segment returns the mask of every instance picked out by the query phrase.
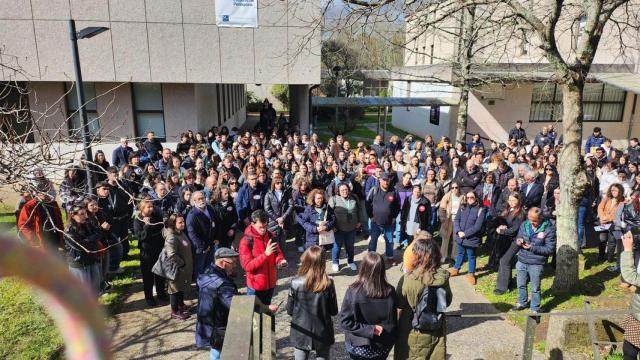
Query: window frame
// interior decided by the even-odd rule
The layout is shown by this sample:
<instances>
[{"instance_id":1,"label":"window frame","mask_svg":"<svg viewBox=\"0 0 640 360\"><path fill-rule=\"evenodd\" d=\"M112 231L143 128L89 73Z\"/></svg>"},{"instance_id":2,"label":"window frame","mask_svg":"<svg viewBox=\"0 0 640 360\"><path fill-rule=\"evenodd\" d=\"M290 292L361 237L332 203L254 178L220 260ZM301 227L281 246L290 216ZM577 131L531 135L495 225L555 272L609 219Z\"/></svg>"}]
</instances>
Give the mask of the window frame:
<instances>
[{"instance_id":1,"label":"window frame","mask_svg":"<svg viewBox=\"0 0 640 360\"><path fill-rule=\"evenodd\" d=\"M602 84L598 101L583 101L583 104L598 104L598 114L596 119L583 119L583 122L602 122L609 123L624 122L624 115L626 104L626 100L628 93L625 89L623 92L622 101L605 101L604 98L605 88L610 87L617 88L614 86L600 82L591 82L587 84ZM532 90L530 106L529 122L534 123L539 123L558 122L554 118L556 114L555 111L557 105L562 110L562 99L556 100L559 89L557 84L550 84L553 85L553 90L550 98L551 100L534 101L535 96ZM621 116L619 120L601 120L602 114L602 105L615 104L622 105ZM551 117L550 119L534 120L532 117L535 105L539 105L541 104L547 104L551 105L550 113Z\"/></svg>"},{"instance_id":2,"label":"window frame","mask_svg":"<svg viewBox=\"0 0 640 360\"><path fill-rule=\"evenodd\" d=\"M142 138L146 136L146 134L139 134L138 129L138 114L162 114L162 120L164 131L164 136L162 137L156 135L157 139L162 142L166 142L167 135L166 132L166 120L164 116L164 101L163 88L161 83L147 83L142 82L138 83L131 83L131 91L132 107L134 126L134 133L136 138ZM136 106L135 92L134 88L136 84L145 85L158 85L160 89L160 99L162 107L162 110L138 110Z\"/></svg>"},{"instance_id":3,"label":"window frame","mask_svg":"<svg viewBox=\"0 0 640 360\"><path fill-rule=\"evenodd\" d=\"M79 107L72 110L70 106L69 96L77 96L76 90L74 88L76 83L67 82L63 82L64 100L66 112L66 116L68 139L69 141L78 142L83 142L81 128L75 129L72 126L72 117L75 112L80 118ZM98 109L97 99L98 97L95 85L95 82L83 82L83 86L87 86L89 85L93 86L95 97L87 101L85 96L85 102L95 101L96 106L96 110L88 109L85 105L85 112L87 116L87 121L89 121L89 114L95 114L98 122L98 131L94 134L90 134L91 138L97 140L101 139L100 129L101 127ZM80 129L80 134L75 137L73 133ZM82 119L80 119L80 127L82 127Z\"/></svg>"}]
</instances>

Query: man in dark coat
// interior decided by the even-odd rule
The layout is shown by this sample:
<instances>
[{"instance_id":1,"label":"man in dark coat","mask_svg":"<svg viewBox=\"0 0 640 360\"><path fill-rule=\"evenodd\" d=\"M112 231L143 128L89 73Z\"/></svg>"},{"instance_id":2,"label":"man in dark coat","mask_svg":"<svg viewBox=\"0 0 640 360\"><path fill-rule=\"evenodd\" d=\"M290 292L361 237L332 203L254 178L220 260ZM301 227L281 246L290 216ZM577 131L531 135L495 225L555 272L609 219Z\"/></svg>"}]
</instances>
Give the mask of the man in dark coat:
<instances>
[{"instance_id":1,"label":"man in dark coat","mask_svg":"<svg viewBox=\"0 0 640 360\"><path fill-rule=\"evenodd\" d=\"M243 229L251 223L250 217L253 211L263 209L264 197L266 196L267 190L266 186L260 184L257 180L257 175L254 171L247 175L247 179L243 185L239 190L236 199L236 207L238 214L239 224L243 226Z\"/></svg>"},{"instance_id":2,"label":"man in dark coat","mask_svg":"<svg viewBox=\"0 0 640 360\"><path fill-rule=\"evenodd\" d=\"M207 265L211 263L213 252L213 242L215 235L215 210L209 205L207 205L203 191L197 191L192 194L191 200L193 207L189 212L186 219L187 234L195 253L194 260L194 276L196 277L203 273Z\"/></svg>"},{"instance_id":3,"label":"man in dark coat","mask_svg":"<svg viewBox=\"0 0 640 360\"><path fill-rule=\"evenodd\" d=\"M233 279L236 275L239 254L230 248L219 248L215 254L215 263L209 263L203 273L198 276L197 281L199 289L196 328L196 347L201 348L211 347L210 359L219 359L225 335L232 298L239 293Z\"/></svg>"},{"instance_id":4,"label":"man in dark coat","mask_svg":"<svg viewBox=\"0 0 640 360\"><path fill-rule=\"evenodd\" d=\"M147 132L147 140L142 144L152 162L159 160L162 156L163 147L160 141L155 137L155 133L152 131Z\"/></svg>"},{"instance_id":5,"label":"man in dark coat","mask_svg":"<svg viewBox=\"0 0 640 360\"><path fill-rule=\"evenodd\" d=\"M525 183L521 187L520 191L523 198L523 207L526 209L530 209L534 207L540 207L544 189L542 185L536 181L537 175L535 171L530 171L525 174Z\"/></svg>"},{"instance_id":6,"label":"man in dark coat","mask_svg":"<svg viewBox=\"0 0 640 360\"><path fill-rule=\"evenodd\" d=\"M365 203L368 215L371 220L370 238L368 248L369 251L376 251L379 236L383 234L385 241L385 255L391 263L395 263L393 248L393 230L396 228L394 222L400 211L400 200L397 191L390 186L390 181L389 174L383 173L379 180L379 185L371 189L367 195Z\"/></svg>"},{"instance_id":7,"label":"man in dark coat","mask_svg":"<svg viewBox=\"0 0 640 360\"><path fill-rule=\"evenodd\" d=\"M125 136L120 139L120 146L114 149L112 153L112 165L120 169L126 164L128 163L129 159L129 155L133 152L132 148L128 146L128 140Z\"/></svg>"},{"instance_id":8,"label":"man in dark coat","mask_svg":"<svg viewBox=\"0 0 640 360\"><path fill-rule=\"evenodd\" d=\"M467 160L465 169L459 172L456 176L456 182L459 184L461 193L465 194L476 189L477 185L481 183L483 178L483 174L478 166L476 166L473 159Z\"/></svg>"},{"instance_id":9,"label":"man in dark coat","mask_svg":"<svg viewBox=\"0 0 640 360\"><path fill-rule=\"evenodd\" d=\"M526 133L524 129L522 127L522 122L521 120L517 120L514 128L512 128L509 132L509 139L514 139L518 145L522 145L526 140Z\"/></svg>"}]
</instances>

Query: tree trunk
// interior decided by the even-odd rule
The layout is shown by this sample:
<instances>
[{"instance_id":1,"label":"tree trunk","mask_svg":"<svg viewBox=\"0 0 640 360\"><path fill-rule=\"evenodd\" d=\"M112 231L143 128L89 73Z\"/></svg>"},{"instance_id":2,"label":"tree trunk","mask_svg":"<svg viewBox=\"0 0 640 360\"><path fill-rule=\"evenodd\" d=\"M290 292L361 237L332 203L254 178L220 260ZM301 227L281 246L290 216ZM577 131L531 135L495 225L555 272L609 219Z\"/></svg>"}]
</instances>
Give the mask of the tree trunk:
<instances>
[{"instance_id":1,"label":"tree trunk","mask_svg":"<svg viewBox=\"0 0 640 360\"><path fill-rule=\"evenodd\" d=\"M563 139L564 145L560 154L559 163L563 165L559 167L561 200L557 212L557 225L556 268L553 290L558 293L569 292L577 285L579 279L578 274L577 216L579 203L587 182L585 171L580 162L581 152L583 110L582 106L584 83L582 79L571 85L562 85L563 97Z\"/></svg>"},{"instance_id":2,"label":"tree trunk","mask_svg":"<svg viewBox=\"0 0 640 360\"><path fill-rule=\"evenodd\" d=\"M466 143L466 137L468 118L468 104L469 92L471 88L470 80L471 74L471 62L473 55L473 39L475 15L475 7L470 7L463 10L462 42L458 59L460 69L459 74L462 81L461 91L458 112L456 131L456 141Z\"/></svg>"},{"instance_id":3,"label":"tree trunk","mask_svg":"<svg viewBox=\"0 0 640 360\"><path fill-rule=\"evenodd\" d=\"M456 142L466 143L466 136L468 117L468 107L469 87L465 79L465 84L461 87L461 91L458 109L457 123L456 128Z\"/></svg>"}]
</instances>

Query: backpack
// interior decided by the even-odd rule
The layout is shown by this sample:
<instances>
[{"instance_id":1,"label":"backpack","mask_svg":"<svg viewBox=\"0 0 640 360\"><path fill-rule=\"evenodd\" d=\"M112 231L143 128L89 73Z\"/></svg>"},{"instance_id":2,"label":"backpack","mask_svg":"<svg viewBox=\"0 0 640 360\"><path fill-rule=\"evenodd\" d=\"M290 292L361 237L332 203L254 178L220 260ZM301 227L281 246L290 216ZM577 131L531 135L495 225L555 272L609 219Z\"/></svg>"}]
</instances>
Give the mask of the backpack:
<instances>
[{"instance_id":1,"label":"backpack","mask_svg":"<svg viewBox=\"0 0 640 360\"><path fill-rule=\"evenodd\" d=\"M412 321L412 328L419 331L431 331L442 330L444 323L444 312L446 309L446 293L445 288L425 286L418 298Z\"/></svg>"}]
</instances>

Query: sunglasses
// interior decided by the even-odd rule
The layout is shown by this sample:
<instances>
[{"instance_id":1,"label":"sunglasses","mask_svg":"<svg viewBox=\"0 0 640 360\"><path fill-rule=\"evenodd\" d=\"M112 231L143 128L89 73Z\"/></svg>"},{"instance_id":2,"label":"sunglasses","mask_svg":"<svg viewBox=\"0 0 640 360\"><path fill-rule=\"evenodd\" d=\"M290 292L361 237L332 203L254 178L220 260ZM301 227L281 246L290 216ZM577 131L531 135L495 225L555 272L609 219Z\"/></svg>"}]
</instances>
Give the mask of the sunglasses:
<instances>
[{"instance_id":1,"label":"sunglasses","mask_svg":"<svg viewBox=\"0 0 640 360\"><path fill-rule=\"evenodd\" d=\"M452 186L451 189L459 189L459 187L457 186Z\"/></svg>"},{"instance_id":2,"label":"sunglasses","mask_svg":"<svg viewBox=\"0 0 640 360\"><path fill-rule=\"evenodd\" d=\"M466 196L467 199L474 199L477 197L473 196Z\"/></svg>"}]
</instances>

